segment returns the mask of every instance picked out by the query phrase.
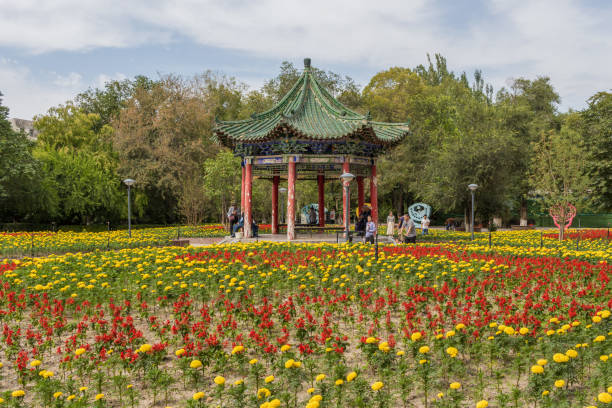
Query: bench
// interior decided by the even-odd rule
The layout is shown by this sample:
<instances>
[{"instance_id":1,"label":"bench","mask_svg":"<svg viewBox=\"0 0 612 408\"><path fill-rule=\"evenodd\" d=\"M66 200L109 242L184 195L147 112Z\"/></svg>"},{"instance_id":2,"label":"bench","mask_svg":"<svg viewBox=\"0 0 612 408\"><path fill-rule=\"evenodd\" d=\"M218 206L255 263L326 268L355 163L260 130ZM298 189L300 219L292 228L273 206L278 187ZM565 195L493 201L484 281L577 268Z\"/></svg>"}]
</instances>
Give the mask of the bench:
<instances>
[{"instance_id":1,"label":"bench","mask_svg":"<svg viewBox=\"0 0 612 408\"><path fill-rule=\"evenodd\" d=\"M533 225L522 226L520 225L511 225L511 230L531 230L535 229L535 226Z\"/></svg>"}]
</instances>

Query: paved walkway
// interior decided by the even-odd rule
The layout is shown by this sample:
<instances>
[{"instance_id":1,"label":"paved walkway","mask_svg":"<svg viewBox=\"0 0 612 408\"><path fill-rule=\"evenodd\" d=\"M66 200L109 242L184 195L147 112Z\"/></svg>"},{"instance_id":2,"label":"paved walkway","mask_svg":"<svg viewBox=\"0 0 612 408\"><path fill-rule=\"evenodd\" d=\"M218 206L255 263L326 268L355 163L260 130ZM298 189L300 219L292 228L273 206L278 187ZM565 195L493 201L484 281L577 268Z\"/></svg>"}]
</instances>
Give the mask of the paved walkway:
<instances>
[{"instance_id":1,"label":"paved walkway","mask_svg":"<svg viewBox=\"0 0 612 408\"><path fill-rule=\"evenodd\" d=\"M224 238L219 238L216 242L212 242L209 240L205 242L201 242L197 239L184 238L189 240L191 245L195 247L207 246L215 244L234 243L239 242L246 243L250 243L262 241L271 242L287 242L286 234L260 234L260 236L256 238L244 238L240 239L236 238L232 238L228 236ZM293 242L294 243L342 243L345 241L341 233L337 239L336 234L325 234L315 233L313 234L298 234ZM388 243L388 237L384 236L379 236L380 243ZM353 242L360 242L362 238L360 237L355 237Z\"/></svg>"}]
</instances>

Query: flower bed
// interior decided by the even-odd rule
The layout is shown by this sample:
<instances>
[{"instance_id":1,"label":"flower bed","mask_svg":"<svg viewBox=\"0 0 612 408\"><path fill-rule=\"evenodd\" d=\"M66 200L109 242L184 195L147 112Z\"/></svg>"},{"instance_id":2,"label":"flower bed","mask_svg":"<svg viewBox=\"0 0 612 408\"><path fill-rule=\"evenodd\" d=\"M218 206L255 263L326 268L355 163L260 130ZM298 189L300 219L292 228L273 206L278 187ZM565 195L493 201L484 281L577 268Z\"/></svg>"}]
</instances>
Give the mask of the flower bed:
<instances>
[{"instance_id":1,"label":"flower bed","mask_svg":"<svg viewBox=\"0 0 612 408\"><path fill-rule=\"evenodd\" d=\"M612 381L610 337L612 328L611 264L599 255L608 253L603 246L564 257L557 248L543 248L541 253L529 253L526 246L507 244L497 250L478 243L454 243L380 247L378 260L371 245L289 244L261 243L213 246L204 251L187 248L133 248L116 251L67 254L5 263L0 269L0 363L0 396L14 406L155 406L372 407L430 406L441 407L532 406L569 407L593 405L593 398L606 401Z\"/></svg>"}]
</instances>

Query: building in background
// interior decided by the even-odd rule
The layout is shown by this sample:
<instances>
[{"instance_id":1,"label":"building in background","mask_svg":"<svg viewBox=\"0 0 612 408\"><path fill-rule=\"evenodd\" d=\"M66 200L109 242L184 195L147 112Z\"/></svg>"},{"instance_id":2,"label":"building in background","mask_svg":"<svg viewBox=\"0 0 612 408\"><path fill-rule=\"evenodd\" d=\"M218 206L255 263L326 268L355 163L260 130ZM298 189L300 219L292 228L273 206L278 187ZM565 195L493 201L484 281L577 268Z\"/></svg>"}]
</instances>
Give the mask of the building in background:
<instances>
[{"instance_id":1,"label":"building in background","mask_svg":"<svg viewBox=\"0 0 612 408\"><path fill-rule=\"evenodd\" d=\"M28 120L15 118L10 118L9 121L13 129L18 132L24 132L28 138L32 140L36 140L38 133L38 131L34 128L32 120Z\"/></svg>"}]
</instances>

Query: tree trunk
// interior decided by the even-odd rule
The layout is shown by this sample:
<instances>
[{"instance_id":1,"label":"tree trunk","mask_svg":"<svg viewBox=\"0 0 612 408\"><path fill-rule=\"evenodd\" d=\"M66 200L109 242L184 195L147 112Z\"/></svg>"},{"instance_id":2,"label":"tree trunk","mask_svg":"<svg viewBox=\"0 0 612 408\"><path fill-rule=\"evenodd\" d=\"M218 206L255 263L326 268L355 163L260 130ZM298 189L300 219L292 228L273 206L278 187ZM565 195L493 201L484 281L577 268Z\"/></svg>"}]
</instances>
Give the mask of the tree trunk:
<instances>
[{"instance_id":1,"label":"tree trunk","mask_svg":"<svg viewBox=\"0 0 612 408\"><path fill-rule=\"evenodd\" d=\"M524 197L521 198L520 217L520 226L527 226L528 221L527 216L527 203Z\"/></svg>"}]
</instances>

